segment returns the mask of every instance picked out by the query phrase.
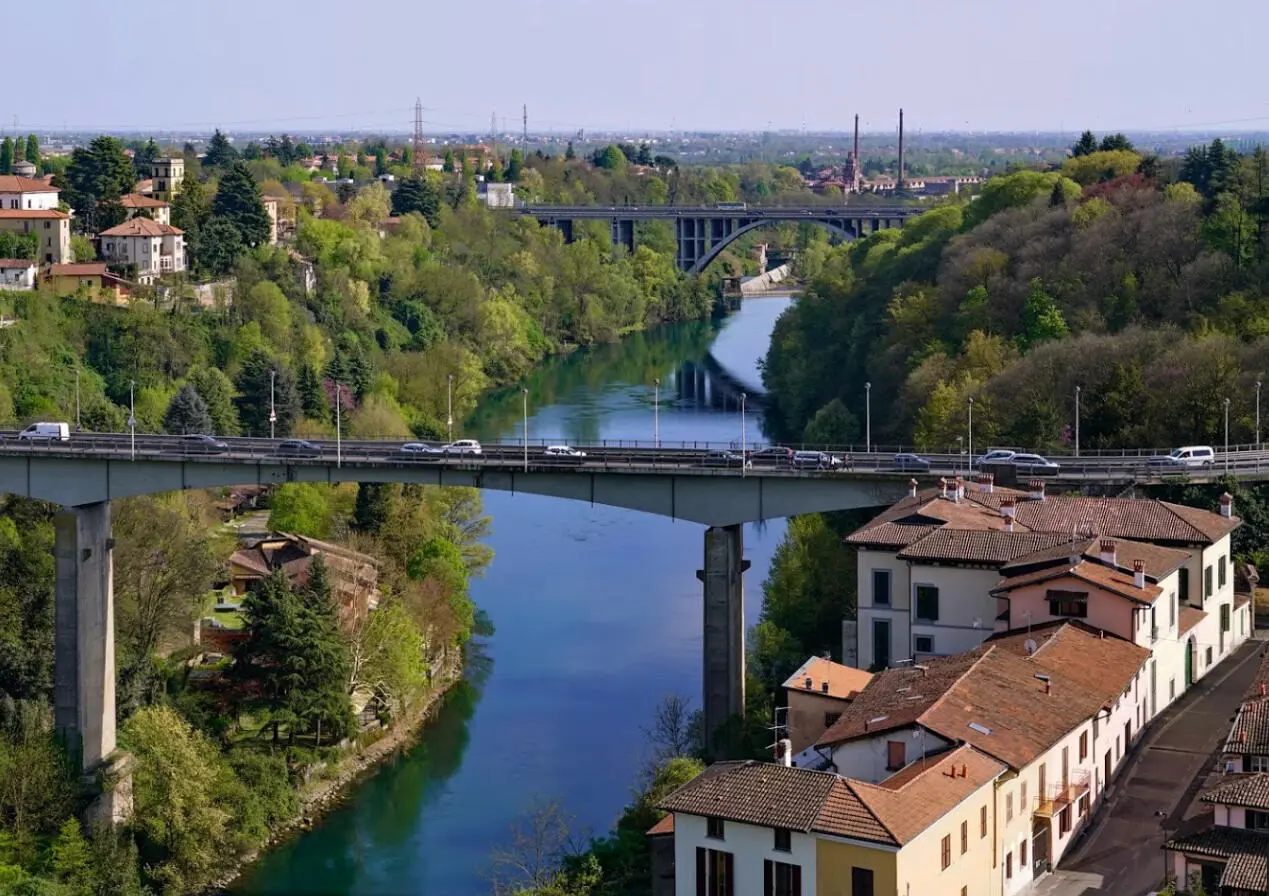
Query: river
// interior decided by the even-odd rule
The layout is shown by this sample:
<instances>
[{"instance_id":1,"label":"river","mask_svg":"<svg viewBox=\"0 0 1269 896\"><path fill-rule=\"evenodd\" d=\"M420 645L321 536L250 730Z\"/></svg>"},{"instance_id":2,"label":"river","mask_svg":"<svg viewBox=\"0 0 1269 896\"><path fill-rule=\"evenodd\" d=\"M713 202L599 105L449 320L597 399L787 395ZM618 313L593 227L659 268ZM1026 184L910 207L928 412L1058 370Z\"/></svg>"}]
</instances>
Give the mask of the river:
<instances>
[{"instance_id":1,"label":"river","mask_svg":"<svg viewBox=\"0 0 1269 896\"><path fill-rule=\"evenodd\" d=\"M701 590L694 571L701 566L704 527L636 512L538 496L485 492L484 505L493 522L491 568L472 584L473 598L494 624L495 633L474 647L466 675L413 748L378 769L316 827L270 852L242 880L236 892L255 894L416 894L446 896L487 893L490 852L509 841L511 824L537 799L556 799L575 820L578 833L605 833L630 798L637 770L647 758L643 730L662 696L679 692L699 704L701 665ZM553 361L536 370L522 385L529 390L529 437L584 444L606 439L652 440L654 379L660 378L659 423L661 441L740 442L741 426L738 401L713 397L722 387L706 386L709 353L740 387L759 391L758 359L765 354L773 324L790 299L773 297L747 301L726 320L668 326ZM783 520L746 526L746 613L756 620L763 581L784 528ZM516 439L523 427L520 387L489 397L463 429L463 436ZM761 440L759 413L744 418L747 441Z\"/></svg>"}]
</instances>

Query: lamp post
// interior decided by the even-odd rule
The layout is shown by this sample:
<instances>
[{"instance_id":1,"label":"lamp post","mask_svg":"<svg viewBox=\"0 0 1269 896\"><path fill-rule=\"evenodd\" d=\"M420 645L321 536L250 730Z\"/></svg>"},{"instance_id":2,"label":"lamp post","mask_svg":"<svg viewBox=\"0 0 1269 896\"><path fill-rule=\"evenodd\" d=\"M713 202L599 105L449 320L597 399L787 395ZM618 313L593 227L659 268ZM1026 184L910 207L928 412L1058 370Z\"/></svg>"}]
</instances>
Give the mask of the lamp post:
<instances>
[{"instance_id":1,"label":"lamp post","mask_svg":"<svg viewBox=\"0 0 1269 896\"><path fill-rule=\"evenodd\" d=\"M75 408L76 430L79 431L81 427L81 413L80 390L80 371L78 367L76 369L76 379L75 383L76 393Z\"/></svg>"},{"instance_id":2,"label":"lamp post","mask_svg":"<svg viewBox=\"0 0 1269 896\"><path fill-rule=\"evenodd\" d=\"M342 465L342 446L341 421L342 387L337 379L335 382L336 391L335 398L336 409L337 441L337 468Z\"/></svg>"},{"instance_id":3,"label":"lamp post","mask_svg":"<svg viewBox=\"0 0 1269 896\"><path fill-rule=\"evenodd\" d=\"M1080 457L1080 405L1081 387L1077 385L1075 388L1075 417L1074 440L1074 456Z\"/></svg>"},{"instance_id":4,"label":"lamp post","mask_svg":"<svg viewBox=\"0 0 1269 896\"><path fill-rule=\"evenodd\" d=\"M527 388L522 388L523 414L523 448L524 472L528 473L528 428L527 405L527 398L528 392Z\"/></svg>"},{"instance_id":5,"label":"lamp post","mask_svg":"<svg viewBox=\"0 0 1269 896\"><path fill-rule=\"evenodd\" d=\"M659 394L660 378L654 378L654 447L659 449L660 445L659 440Z\"/></svg>"},{"instance_id":6,"label":"lamp post","mask_svg":"<svg viewBox=\"0 0 1269 896\"><path fill-rule=\"evenodd\" d=\"M745 392L741 392L740 396L741 418L741 446L742 468L742 478L745 476L747 463L746 426L746 400L747 396Z\"/></svg>"},{"instance_id":7,"label":"lamp post","mask_svg":"<svg viewBox=\"0 0 1269 896\"><path fill-rule=\"evenodd\" d=\"M1229 470L1229 420L1230 398L1225 398L1223 402L1224 408L1224 464L1227 474Z\"/></svg>"},{"instance_id":8,"label":"lamp post","mask_svg":"<svg viewBox=\"0 0 1269 896\"><path fill-rule=\"evenodd\" d=\"M1262 382L1258 379L1255 384L1255 438L1257 449L1259 450L1261 443L1260 408L1260 399Z\"/></svg>"},{"instance_id":9,"label":"lamp post","mask_svg":"<svg viewBox=\"0 0 1269 896\"><path fill-rule=\"evenodd\" d=\"M447 421L448 441L453 442L452 388L453 382L453 374L447 374Z\"/></svg>"},{"instance_id":10,"label":"lamp post","mask_svg":"<svg viewBox=\"0 0 1269 896\"><path fill-rule=\"evenodd\" d=\"M961 458L964 454L964 437L959 435L956 437L958 458L954 469L959 470L960 466Z\"/></svg>"},{"instance_id":11,"label":"lamp post","mask_svg":"<svg viewBox=\"0 0 1269 896\"><path fill-rule=\"evenodd\" d=\"M135 461L135 427L136 423L135 416L135 403L134 399L135 385L135 381L130 379L130 413L128 423L130 434L130 448L131 460Z\"/></svg>"},{"instance_id":12,"label":"lamp post","mask_svg":"<svg viewBox=\"0 0 1269 896\"><path fill-rule=\"evenodd\" d=\"M870 401L871 383L866 381L865 386L866 420L865 449L866 454L871 452L871 424Z\"/></svg>"},{"instance_id":13,"label":"lamp post","mask_svg":"<svg viewBox=\"0 0 1269 896\"><path fill-rule=\"evenodd\" d=\"M968 399L968 454L967 469L972 472L974 463L973 452L973 413L974 399L971 395Z\"/></svg>"},{"instance_id":14,"label":"lamp post","mask_svg":"<svg viewBox=\"0 0 1269 896\"><path fill-rule=\"evenodd\" d=\"M275 402L275 388L276 370L271 370L270 375L270 411L269 415L270 435L271 439L275 438L276 411Z\"/></svg>"}]
</instances>

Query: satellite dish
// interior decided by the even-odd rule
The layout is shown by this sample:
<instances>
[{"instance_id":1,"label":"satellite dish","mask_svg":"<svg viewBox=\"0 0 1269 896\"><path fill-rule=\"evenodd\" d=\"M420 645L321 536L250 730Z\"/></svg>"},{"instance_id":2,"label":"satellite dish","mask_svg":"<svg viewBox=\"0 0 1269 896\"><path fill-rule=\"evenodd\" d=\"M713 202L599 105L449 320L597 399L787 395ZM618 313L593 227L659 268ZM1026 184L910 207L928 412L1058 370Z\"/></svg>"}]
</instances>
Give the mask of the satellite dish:
<instances>
[{"instance_id":1,"label":"satellite dish","mask_svg":"<svg viewBox=\"0 0 1269 896\"><path fill-rule=\"evenodd\" d=\"M1035 640L1028 638L1024 645L1028 656L1032 655L1037 650L1038 646Z\"/></svg>"}]
</instances>

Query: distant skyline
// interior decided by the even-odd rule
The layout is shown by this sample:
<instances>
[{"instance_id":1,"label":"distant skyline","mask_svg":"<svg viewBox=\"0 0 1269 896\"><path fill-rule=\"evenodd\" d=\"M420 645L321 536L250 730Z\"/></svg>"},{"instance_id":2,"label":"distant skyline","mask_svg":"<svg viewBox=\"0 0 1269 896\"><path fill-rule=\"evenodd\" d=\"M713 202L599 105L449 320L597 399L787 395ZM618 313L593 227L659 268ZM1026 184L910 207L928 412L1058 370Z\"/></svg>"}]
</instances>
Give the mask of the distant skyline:
<instances>
[{"instance_id":1,"label":"distant skyline","mask_svg":"<svg viewBox=\"0 0 1269 896\"><path fill-rule=\"evenodd\" d=\"M1245 0L1069 0L1057 7L1013 0L901 0L880 7L829 0L640 0L639 4L569 0L487 0L478 6L387 1L363 8L329 0L223 0L218 4L175 3L146 18L91 0L63 0L41 17L40 38L10 42L7 71L39 73L37 89L7 91L0 101L0 127L20 131L360 131L410 132L415 96L422 98L427 133L488 133L493 112L502 131L520 132L522 106L527 103L530 131L848 131L857 111L865 132L895 131L901 105L910 131L1256 131L1269 129L1269 101L1261 89L1258 41L1269 26L1269 2Z\"/></svg>"}]
</instances>

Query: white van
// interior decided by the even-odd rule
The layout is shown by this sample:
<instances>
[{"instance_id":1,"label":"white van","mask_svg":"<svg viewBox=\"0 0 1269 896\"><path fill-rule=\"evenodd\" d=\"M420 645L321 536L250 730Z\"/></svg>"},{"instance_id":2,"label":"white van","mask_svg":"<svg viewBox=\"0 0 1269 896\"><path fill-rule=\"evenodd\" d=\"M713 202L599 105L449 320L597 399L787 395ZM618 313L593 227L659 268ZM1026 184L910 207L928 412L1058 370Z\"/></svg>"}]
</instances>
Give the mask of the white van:
<instances>
[{"instance_id":1,"label":"white van","mask_svg":"<svg viewBox=\"0 0 1269 896\"><path fill-rule=\"evenodd\" d=\"M32 424L18 434L18 440L37 441L68 441L70 434L68 422L39 422Z\"/></svg>"},{"instance_id":2,"label":"white van","mask_svg":"<svg viewBox=\"0 0 1269 896\"><path fill-rule=\"evenodd\" d=\"M1216 454L1211 446L1185 446L1175 449L1166 456L1151 457L1147 463L1152 467L1174 467L1179 468L1212 467Z\"/></svg>"}]
</instances>

